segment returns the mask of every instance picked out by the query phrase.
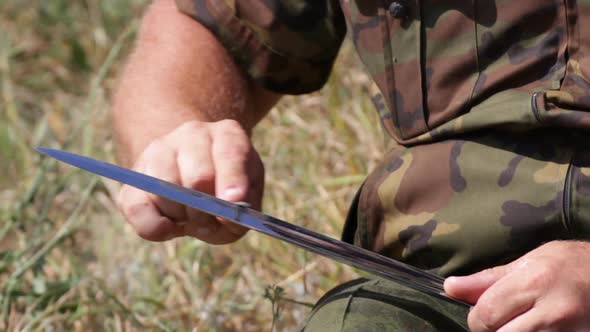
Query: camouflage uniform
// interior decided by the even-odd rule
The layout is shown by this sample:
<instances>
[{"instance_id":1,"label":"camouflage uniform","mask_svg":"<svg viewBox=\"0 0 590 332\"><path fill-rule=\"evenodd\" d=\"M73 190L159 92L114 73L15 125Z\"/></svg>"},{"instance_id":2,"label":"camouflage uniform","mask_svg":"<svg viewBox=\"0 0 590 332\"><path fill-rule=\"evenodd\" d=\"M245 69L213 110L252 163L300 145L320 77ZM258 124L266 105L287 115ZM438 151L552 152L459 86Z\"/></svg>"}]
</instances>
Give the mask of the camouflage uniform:
<instances>
[{"instance_id":1,"label":"camouflage uniform","mask_svg":"<svg viewBox=\"0 0 590 332\"><path fill-rule=\"evenodd\" d=\"M392 144L381 165L369 175L351 209L344 236L358 245L444 276L469 273L511 261L545 242L560 239L586 239L590 233L590 149L586 140L590 117L590 0L445 0L177 0L180 9L198 20L216 34L252 79L270 90L291 94L306 93L320 88L328 75L347 29L373 82L373 101ZM333 317L325 312L346 312L351 316L368 308L378 313L385 303L373 307L367 297L354 298L355 292L399 294L397 302L418 299L421 295L401 296L407 291L383 281L371 280L352 284L332 292L318 304L309 326L340 321L338 329L356 330L343 320L317 319L321 308L331 307L320 316ZM456 324L447 311L463 317L467 313L446 307L429 317L448 317L443 324ZM421 302L423 310L438 307L427 299ZM440 328L428 320L421 321L435 330ZM407 308L396 317L410 317ZM381 323L373 317L366 322Z\"/></svg>"}]
</instances>

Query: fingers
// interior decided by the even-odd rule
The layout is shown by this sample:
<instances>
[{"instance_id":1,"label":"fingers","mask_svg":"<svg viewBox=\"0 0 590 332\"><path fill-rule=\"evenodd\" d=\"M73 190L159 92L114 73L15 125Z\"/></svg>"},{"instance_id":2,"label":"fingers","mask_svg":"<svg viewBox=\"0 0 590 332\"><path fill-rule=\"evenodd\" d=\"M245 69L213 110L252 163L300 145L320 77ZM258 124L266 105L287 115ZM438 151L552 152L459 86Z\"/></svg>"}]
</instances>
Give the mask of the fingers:
<instances>
[{"instance_id":1,"label":"fingers","mask_svg":"<svg viewBox=\"0 0 590 332\"><path fill-rule=\"evenodd\" d=\"M590 310L590 285L587 281L588 266L583 258L590 253L590 247L587 243L573 244L569 242L554 241L539 247L513 262L499 268L488 270L467 277L451 278L445 283L445 290L451 295L473 300L477 298L477 303L468 315L469 328L474 332L499 331L503 332L526 331L589 331L590 321L587 314ZM484 289L483 294L477 295ZM575 252L576 247L579 251Z\"/></svg>"},{"instance_id":2,"label":"fingers","mask_svg":"<svg viewBox=\"0 0 590 332\"><path fill-rule=\"evenodd\" d=\"M476 305L468 315L468 323L473 332L495 331L506 325L510 326L512 321L520 322L526 317L525 322L534 317L536 320L527 322L529 327L544 321L528 312L538 310L543 304L547 292L551 290L555 277L555 271L558 271L558 267L550 261L541 262L527 255L510 264L503 267L505 275L488 288L478 300ZM552 315L556 310L545 310L546 315Z\"/></svg>"},{"instance_id":3,"label":"fingers","mask_svg":"<svg viewBox=\"0 0 590 332\"><path fill-rule=\"evenodd\" d=\"M212 130L212 157L215 168L215 195L221 198L233 202L246 201L253 196L249 193L251 182L250 175L253 171L253 164L250 160L257 157L250 143L250 139L242 128L234 121L222 121L215 124L215 130ZM238 225L219 219L228 229L231 232L238 236L244 235L246 229Z\"/></svg>"},{"instance_id":4,"label":"fingers","mask_svg":"<svg viewBox=\"0 0 590 332\"><path fill-rule=\"evenodd\" d=\"M170 201L129 186L123 186L117 199L119 207L126 219L140 236L145 239L153 241L164 241L183 234L182 226L175 223L175 221L185 218L184 208L179 204ZM174 151L161 142L157 140L147 148L142 155L136 165L135 169L140 172L172 182L178 182L178 171L173 157ZM155 159L160 162L154 162Z\"/></svg>"},{"instance_id":5,"label":"fingers","mask_svg":"<svg viewBox=\"0 0 590 332\"><path fill-rule=\"evenodd\" d=\"M190 221L186 223L184 231L186 235L199 239L208 243L217 245L231 243L236 241L242 237L246 233L247 229L242 232L231 230L223 223L213 217L206 216L195 222Z\"/></svg>"},{"instance_id":6,"label":"fingers","mask_svg":"<svg viewBox=\"0 0 590 332\"><path fill-rule=\"evenodd\" d=\"M479 299L476 306L470 312L468 318L468 324L473 332L480 332L495 331L517 317L530 310L534 305L539 296L538 287L528 287L526 283L535 282L534 279L524 278L530 276L524 275L528 271L522 271L522 273L512 273L502 278L491 286Z\"/></svg>"},{"instance_id":7,"label":"fingers","mask_svg":"<svg viewBox=\"0 0 590 332\"><path fill-rule=\"evenodd\" d=\"M125 185L120 192L117 201L120 209L129 223L135 230L138 235L147 240L154 241L164 241L180 235L183 230L168 218L162 216L160 212L150 198L147 193L132 187Z\"/></svg>"},{"instance_id":8,"label":"fingers","mask_svg":"<svg viewBox=\"0 0 590 332\"><path fill-rule=\"evenodd\" d=\"M577 318L586 316L583 306L578 304L575 301L571 302L566 297L559 299L553 299L553 301L542 301L536 304L533 308L510 321L497 330L499 332L516 332L561 331L567 332L572 331L590 331L588 321L581 321Z\"/></svg>"},{"instance_id":9,"label":"fingers","mask_svg":"<svg viewBox=\"0 0 590 332\"><path fill-rule=\"evenodd\" d=\"M145 151L136 168L142 173L173 183L179 183L180 179L180 175L177 167L176 158L174 149L164 142L157 141L151 144ZM167 217L173 221L178 221L186 219L185 209L182 205L153 194L148 194L148 196L162 215Z\"/></svg>"},{"instance_id":10,"label":"fingers","mask_svg":"<svg viewBox=\"0 0 590 332\"><path fill-rule=\"evenodd\" d=\"M150 176L208 193L230 201L245 201L251 204L253 208L260 208L264 181L264 168L245 131L237 122L228 120L215 123L193 122L185 123L169 134L155 141L144 151L136 164L135 169ZM222 219L218 219L182 205L154 195L144 193L135 188L125 187L120 196L121 208L128 220L142 237L159 241L182 235L189 235L214 244L231 243L244 235L247 229Z\"/></svg>"},{"instance_id":11,"label":"fingers","mask_svg":"<svg viewBox=\"0 0 590 332\"><path fill-rule=\"evenodd\" d=\"M475 304L483 293L497 281L508 273L510 269L510 265L505 265L487 269L482 271L468 276L460 277L450 277L445 280L444 287L446 293L451 296L469 303Z\"/></svg>"},{"instance_id":12,"label":"fingers","mask_svg":"<svg viewBox=\"0 0 590 332\"><path fill-rule=\"evenodd\" d=\"M468 322L470 329L474 332L482 332L495 331L509 321L527 311L533 307L538 294L534 291L523 291L523 276L519 273L512 273L514 268L511 264L495 267L469 276L446 278L444 286L446 292L451 296L476 305L469 313Z\"/></svg>"},{"instance_id":13,"label":"fingers","mask_svg":"<svg viewBox=\"0 0 590 332\"><path fill-rule=\"evenodd\" d=\"M183 186L201 191L209 194L214 195L215 181L215 170L212 159L211 152L211 138L208 132L203 130L195 130L198 128L192 128L191 138L189 144L180 144L176 160L180 176L180 182ZM185 213L188 220L197 220L206 218L205 214L195 209L189 207L185 207ZM206 233L206 225L203 225L203 233Z\"/></svg>"},{"instance_id":14,"label":"fingers","mask_svg":"<svg viewBox=\"0 0 590 332\"><path fill-rule=\"evenodd\" d=\"M248 160L251 148L250 141L247 135L236 123L229 121L223 121L215 124L217 130L212 131L213 138L212 151L213 161L215 166L216 178L216 183L215 192L218 197L231 201L241 201L246 199L248 192L249 185L248 172Z\"/></svg>"},{"instance_id":15,"label":"fingers","mask_svg":"<svg viewBox=\"0 0 590 332\"><path fill-rule=\"evenodd\" d=\"M214 195L215 181L215 168L212 160L211 147L211 138L209 132L203 129L204 124L191 124L187 129L189 133L184 135L180 135L179 140L183 140L190 136L190 141L180 145L176 160L180 176L180 185L190 188ZM184 230L187 235L210 243L217 244L230 242L234 239L229 239L225 231L219 227L219 223L211 216L189 207L185 206L186 221Z\"/></svg>"},{"instance_id":16,"label":"fingers","mask_svg":"<svg viewBox=\"0 0 590 332\"><path fill-rule=\"evenodd\" d=\"M497 331L503 332L537 332L539 331L550 332L590 331L590 320L587 315L588 311L587 302L578 296L585 290L577 288L564 288L559 291L554 293L548 294L538 300L532 309L508 322Z\"/></svg>"},{"instance_id":17,"label":"fingers","mask_svg":"<svg viewBox=\"0 0 590 332\"><path fill-rule=\"evenodd\" d=\"M506 324L496 331L501 332L537 332L542 330L546 326L545 322L546 318L546 313L541 310L535 308L517 317Z\"/></svg>"}]
</instances>

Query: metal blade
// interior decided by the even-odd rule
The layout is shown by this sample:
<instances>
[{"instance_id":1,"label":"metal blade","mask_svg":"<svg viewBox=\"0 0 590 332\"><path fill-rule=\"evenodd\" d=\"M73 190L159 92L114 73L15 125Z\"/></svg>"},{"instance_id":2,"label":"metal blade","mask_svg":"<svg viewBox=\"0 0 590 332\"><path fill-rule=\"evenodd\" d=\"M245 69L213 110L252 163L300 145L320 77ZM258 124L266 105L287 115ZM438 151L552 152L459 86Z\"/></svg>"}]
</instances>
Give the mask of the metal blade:
<instances>
[{"instance_id":1,"label":"metal blade","mask_svg":"<svg viewBox=\"0 0 590 332\"><path fill-rule=\"evenodd\" d=\"M382 277L399 282L407 286L448 301L465 306L471 305L450 297L444 293L443 284L445 279L422 270L375 253L289 223L249 208L226 201L199 191L190 189L105 162L59 150L39 147L38 151L69 164L88 171L143 190L224 219L290 243L307 250Z\"/></svg>"}]
</instances>

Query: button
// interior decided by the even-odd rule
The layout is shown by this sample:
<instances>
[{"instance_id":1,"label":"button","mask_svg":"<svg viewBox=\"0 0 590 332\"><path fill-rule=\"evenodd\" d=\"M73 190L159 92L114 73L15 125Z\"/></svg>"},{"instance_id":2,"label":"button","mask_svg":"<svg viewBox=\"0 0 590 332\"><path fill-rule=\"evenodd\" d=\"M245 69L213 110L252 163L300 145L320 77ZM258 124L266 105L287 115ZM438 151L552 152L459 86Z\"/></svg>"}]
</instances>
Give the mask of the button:
<instances>
[{"instance_id":1,"label":"button","mask_svg":"<svg viewBox=\"0 0 590 332\"><path fill-rule=\"evenodd\" d=\"M389 10L390 14L394 17L400 19L407 17L408 14L407 9L408 11L405 1L401 0L399 1L395 1L390 5Z\"/></svg>"}]
</instances>

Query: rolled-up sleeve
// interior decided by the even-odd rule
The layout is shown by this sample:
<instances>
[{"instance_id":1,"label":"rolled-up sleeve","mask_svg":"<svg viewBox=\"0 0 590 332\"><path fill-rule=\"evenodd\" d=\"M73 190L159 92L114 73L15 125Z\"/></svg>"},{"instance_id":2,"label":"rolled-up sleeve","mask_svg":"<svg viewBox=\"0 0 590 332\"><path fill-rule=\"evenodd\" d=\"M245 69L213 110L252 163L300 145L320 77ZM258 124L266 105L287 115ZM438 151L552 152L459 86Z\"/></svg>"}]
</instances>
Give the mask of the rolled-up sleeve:
<instances>
[{"instance_id":1,"label":"rolled-up sleeve","mask_svg":"<svg viewBox=\"0 0 590 332\"><path fill-rule=\"evenodd\" d=\"M323 86L329 75L346 31L345 22L337 0L175 0L181 11L197 20L215 34L220 41L230 52L235 60L254 81L271 91L287 94L300 94L315 91Z\"/></svg>"}]
</instances>

